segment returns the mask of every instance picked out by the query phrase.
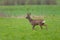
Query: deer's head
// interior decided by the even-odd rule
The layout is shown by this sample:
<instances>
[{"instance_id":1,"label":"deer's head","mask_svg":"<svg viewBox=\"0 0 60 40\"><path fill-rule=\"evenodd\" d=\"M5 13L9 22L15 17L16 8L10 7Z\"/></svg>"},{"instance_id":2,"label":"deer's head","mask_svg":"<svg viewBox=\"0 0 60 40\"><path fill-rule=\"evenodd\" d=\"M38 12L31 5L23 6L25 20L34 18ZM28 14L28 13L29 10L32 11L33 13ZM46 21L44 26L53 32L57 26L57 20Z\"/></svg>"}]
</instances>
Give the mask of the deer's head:
<instances>
[{"instance_id":1,"label":"deer's head","mask_svg":"<svg viewBox=\"0 0 60 40\"><path fill-rule=\"evenodd\" d=\"M32 13L27 13L26 19L29 19L31 14Z\"/></svg>"}]
</instances>

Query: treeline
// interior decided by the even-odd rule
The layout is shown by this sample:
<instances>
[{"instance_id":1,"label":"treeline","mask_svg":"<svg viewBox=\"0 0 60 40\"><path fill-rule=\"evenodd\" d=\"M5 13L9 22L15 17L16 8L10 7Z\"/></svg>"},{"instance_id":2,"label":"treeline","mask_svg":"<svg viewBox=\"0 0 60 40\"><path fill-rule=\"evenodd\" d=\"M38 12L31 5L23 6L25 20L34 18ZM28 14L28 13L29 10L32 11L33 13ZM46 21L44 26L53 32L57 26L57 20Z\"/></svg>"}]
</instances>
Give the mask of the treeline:
<instances>
[{"instance_id":1,"label":"treeline","mask_svg":"<svg viewBox=\"0 0 60 40\"><path fill-rule=\"evenodd\" d=\"M57 4L56 0L0 0L0 5L36 5L34 4L38 5L43 4L49 4L47 5L53 4Z\"/></svg>"}]
</instances>

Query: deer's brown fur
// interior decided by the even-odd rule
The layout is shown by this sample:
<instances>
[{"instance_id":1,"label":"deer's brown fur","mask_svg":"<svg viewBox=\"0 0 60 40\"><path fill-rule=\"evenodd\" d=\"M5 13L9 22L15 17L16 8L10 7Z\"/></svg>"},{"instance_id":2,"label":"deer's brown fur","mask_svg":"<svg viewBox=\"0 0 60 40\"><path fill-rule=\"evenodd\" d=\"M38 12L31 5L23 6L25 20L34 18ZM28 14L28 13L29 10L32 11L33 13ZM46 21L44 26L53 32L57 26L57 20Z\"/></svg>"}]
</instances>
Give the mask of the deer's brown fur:
<instances>
[{"instance_id":1,"label":"deer's brown fur","mask_svg":"<svg viewBox=\"0 0 60 40\"><path fill-rule=\"evenodd\" d=\"M38 20L34 20L29 16L32 14L27 14L26 19L30 20L29 21L32 25L33 27L32 28L33 30L35 26L38 25L41 27L42 30L42 26L45 26L47 30L47 25L45 24L43 19Z\"/></svg>"}]
</instances>

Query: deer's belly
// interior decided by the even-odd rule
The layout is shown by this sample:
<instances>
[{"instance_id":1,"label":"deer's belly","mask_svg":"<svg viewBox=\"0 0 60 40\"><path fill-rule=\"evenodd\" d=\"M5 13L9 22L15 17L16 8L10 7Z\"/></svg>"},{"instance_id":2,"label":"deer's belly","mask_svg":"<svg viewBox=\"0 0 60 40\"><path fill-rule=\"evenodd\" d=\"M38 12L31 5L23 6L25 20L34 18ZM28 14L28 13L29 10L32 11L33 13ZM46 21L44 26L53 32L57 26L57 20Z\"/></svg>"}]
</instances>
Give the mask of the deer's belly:
<instances>
[{"instance_id":1,"label":"deer's belly","mask_svg":"<svg viewBox=\"0 0 60 40\"><path fill-rule=\"evenodd\" d=\"M32 21L31 24L34 25L44 25L45 21L46 20L42 21Z\"/></svg>"},{"instance_id":2,"label":"deer's belly","mask_svg":"<svg viewBox=\"0 0 60 40\"><path fill-rule=\"evenodd\" d=\"M39 25L41 23L39 22L31 22L32 25Z\"/></svg>"}]
</instances>

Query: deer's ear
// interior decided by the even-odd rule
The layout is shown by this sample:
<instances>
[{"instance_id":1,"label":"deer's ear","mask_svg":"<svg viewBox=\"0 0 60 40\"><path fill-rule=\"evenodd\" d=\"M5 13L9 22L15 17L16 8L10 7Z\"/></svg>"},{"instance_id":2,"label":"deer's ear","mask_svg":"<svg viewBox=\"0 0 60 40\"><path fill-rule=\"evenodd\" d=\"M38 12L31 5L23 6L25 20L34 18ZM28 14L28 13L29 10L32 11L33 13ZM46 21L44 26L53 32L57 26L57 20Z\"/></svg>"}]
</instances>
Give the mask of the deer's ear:
<instances>
[{"instance_id":1,"label":"deer's ear","mask_svg":"<svg viewBox=\"0 0 60 40\"><path fill-rule=\"evenodd\" d=\"M29 15L28 12L27 15Z\"/></svg>"},{"instance_id":2,"label":"deer's ear","mask_svg":"<svg viewBox=\"0 0 60 40\"><path fill-rule=\"evenodd\" d=\"M27 15L31 15L31 13L27 13Z\"/></svg>"}]
</instances>

